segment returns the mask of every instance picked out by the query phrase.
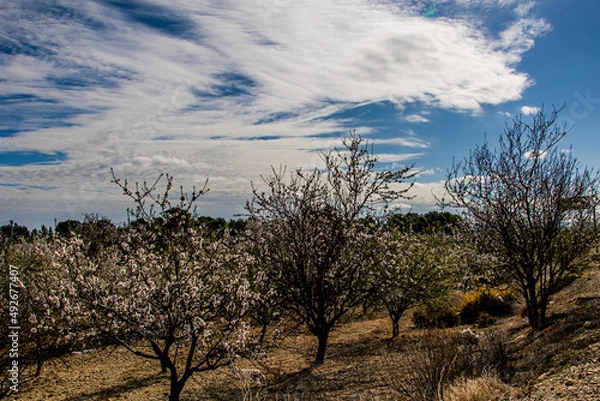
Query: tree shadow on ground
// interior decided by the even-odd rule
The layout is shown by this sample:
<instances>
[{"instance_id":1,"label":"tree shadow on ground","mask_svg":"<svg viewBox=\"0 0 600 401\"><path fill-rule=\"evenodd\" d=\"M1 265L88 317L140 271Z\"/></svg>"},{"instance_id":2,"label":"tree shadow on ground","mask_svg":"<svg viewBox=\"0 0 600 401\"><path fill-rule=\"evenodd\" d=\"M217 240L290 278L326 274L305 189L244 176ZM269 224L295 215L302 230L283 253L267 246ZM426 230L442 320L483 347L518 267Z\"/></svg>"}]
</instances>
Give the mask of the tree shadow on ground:
<instances>
[{"instance_id":1,"label":"tree shadow on ground","mask_svg":"<svg viewBox=\"0 0 600 401\"><path fill-rule=\"evenodd\" d=\"M240 382L226 382L214 383L204 386L203 390L198 390L190 394L193 399L204 399L228 401L242 399L281 400L292 401L299 400L306 401L319 400L315 386L319 379L312 373L320 364L313 364L310 366L298 371L285 374L278 378L277 383L272 383L262 386L246 387Z\"/></svg>"},{"instance_id":2,"label":"tree shadow on ground","mask_svg":"<svg viewBox=\"0 0 600 401\"><path fill-rule=\"evenodd\" d=\"M136 389L150 386L165 380L165 376L161 374L154 374L143 378L136 378L130 379L123 383L89 393L85 392L65 398L64 401L103 401L108 400L114 397L118 397ZM165 391L168 391L168 387L165 387Z\"/></svg>"}]
</instances>

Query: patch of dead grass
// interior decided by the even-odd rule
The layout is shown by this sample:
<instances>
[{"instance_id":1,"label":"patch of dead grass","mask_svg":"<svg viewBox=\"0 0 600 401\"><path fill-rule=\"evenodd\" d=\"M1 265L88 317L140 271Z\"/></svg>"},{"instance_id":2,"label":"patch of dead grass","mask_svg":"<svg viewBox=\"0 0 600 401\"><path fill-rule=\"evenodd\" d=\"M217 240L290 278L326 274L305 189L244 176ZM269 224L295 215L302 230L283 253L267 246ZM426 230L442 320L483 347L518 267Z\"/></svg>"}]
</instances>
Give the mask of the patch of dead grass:
<instances>
[{"instance_id":1,"label":"patch of dead grass","mask_svg":"<svg viewBox=\"0 0 600 401\"><path fill-rule=\"evenodd\" d=\"M523 392L519 389L514 388L509 385L504 383L494 376L485 376L471 379L462 379L457 381L448 387L444 394L444 401L506 401L519 399L523 396Z\"/></svg>"},{"instance_id":2,"label":"patch of dead grass","mask_svg":"<svg viewBox=\"0 0 600 401\"><path fill-rule=\"evenodd\" d=\"M364 401L403 400L391 387L388 379L391 373L402 379L414 372L407 354L428 332L413 329L409 312L402 318L400 336L391 340L391 322L385 313L376 313L367 319L350 320L332 331L324 365L312 365L316 349L316 338L302 330L296 331L268 349L268 359L258 362L240 361L240 369L258 369L265 379L260 383L248 381L229 368L194 375L187 384L182 394L182 401L234 400L263 401L360 400ZM551 331L534 334L519 315L503 319L491 329L473 330L478 333L501 329L508 337L510 358L507 363L512 371L511 381L513 388L492 377L466 379L460 378L445 387L445 401L509 400L519 397L518 385L533 391L522 399L539 400L555 399L551 388L561 389L554 381L568 377L570 385L562 392L573 391L581 386L577 378L580 374L589 382L600 370L598 356L600 309L597 298L577 302L578 297L597 293L600 286L600 271L588 272L554 298L550 313L554 314ZM23 401L109 401L124 400L133 401L166 400L169 386L168 376L161 374L158 362L137 357L125 350L113 348L82 355L69 355L46 364L40 377L21 388L17 396L7 399ZM461 328L434 331L438 336L455 335ZM583 400L597 400L599 396L590 384L588 392L597 398L575 398Z\"/></svg>"}]
</instances>

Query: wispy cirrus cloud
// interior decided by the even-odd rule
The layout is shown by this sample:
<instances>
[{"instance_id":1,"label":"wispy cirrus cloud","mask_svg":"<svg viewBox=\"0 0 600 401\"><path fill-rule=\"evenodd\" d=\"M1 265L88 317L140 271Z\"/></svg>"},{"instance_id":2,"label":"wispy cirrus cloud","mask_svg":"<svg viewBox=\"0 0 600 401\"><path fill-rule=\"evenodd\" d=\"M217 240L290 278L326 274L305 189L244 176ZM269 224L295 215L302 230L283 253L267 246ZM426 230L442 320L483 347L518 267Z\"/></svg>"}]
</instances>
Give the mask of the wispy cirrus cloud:
<instances>
[{"instance_id":1,"label":"wispy cirrus cloud","mask_svg":"<svg viewBox=\"0 0 600 401\"><path fill-rule=\"evenodd\" d=\"M239 182L250 182L273 165L314 166L321 162L316 151L338 145L337 139L356 118L332 118L358 106L390 101L398 105L419 104L429 107L477 113L483 105L516 100L533 81L514 67L523 53L532 47L535 39L549 29L547 22L530 16L530 1L485 1L485 7L514 13L505 30L492 33L482 28L485 17L476 2L464 0L439 1L434 11L415 1L317 0L279 0L223 2L182 0L141 0L127 1L57 0L9 2L0 5L0 118L0 146L4 152L35 152L66 155L59 164L6 166L0 167L0 184L36 185L42 181L57 189L43 195L47 212L61 218L95 210L114 216L100 195L110 197L121 207L109 182L108 168L113 165L120 175L142 179L167 170L189 183L210 175L219 186L218 194L241 207L250 190ZM419 155L410 149L427 149L427 141L399 136L393 144L406 148L406 154L384 154L387 161L409 160ZM19 195L9 186L0 187L0 198L14 210L20 209ZM354 127L377 140L376 129L358 124ZM410 122L424 122L428 119L417 113L405 119ZM45 208L32 200L32 207L40 211ZM261 137L272 138L267 141L248 140Z\"/></svg>"},{"instance_id":2,"label":"wispy cirrus cloud","mask_svg":"<svg viewBox=\"0 0 600 401\"><path fill-rule=\"evenodd\" d=\"M405 117L404 116L405 121L412 123L425 123L430 121L429 119L421 115L416 114L412 114Z\"/></svg>"}]
</instances>

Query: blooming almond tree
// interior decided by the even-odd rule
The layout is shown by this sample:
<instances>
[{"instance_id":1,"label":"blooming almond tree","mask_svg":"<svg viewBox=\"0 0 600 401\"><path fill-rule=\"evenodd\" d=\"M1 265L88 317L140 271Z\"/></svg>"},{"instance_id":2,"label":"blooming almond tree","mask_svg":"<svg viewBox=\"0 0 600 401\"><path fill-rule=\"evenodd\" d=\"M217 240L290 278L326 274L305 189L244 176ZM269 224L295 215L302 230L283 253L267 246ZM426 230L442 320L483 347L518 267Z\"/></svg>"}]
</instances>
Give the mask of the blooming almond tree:
<instances>
[{"instance_id":1,"label":"blooming almond tree","mask_svg":"<svg viewBox=\"0 0 600 401\"><path fill-rule=\"evenodd\" d=\"M52 264L54 245L50 239L37 237L12 241L3 241L0 233L0 281L4 290L0 292L0 316L7 324L0 329L0 363L7 375L0 376L0 398L11 393L11 383L8 376L21 385L38 376L45 361L76 349L91 345L94 338L90 321L74 298L75 288L63 269Z\"/></svg>"},{"instance_id":2,"label":"blooming almond tree","mask_svg":"<svg viewBox=\"0 0 600 401\"><path fill-rule=\"evenodd\" d=\"M381 208L403 196L410 187L398 185L413 176L409 167L396 171L376 170L377 158L373 156L361 137L352 133L344 142L345 149L333 151L322 155L326 171L305 172L299 169L291 173L288 179L284 168L280 171L273 170L273 175L264 179L269 191L260 193L255 187L253 197L246 207L250 214L249 231L255 237L257 253L269 279L280 297L284 307L298 318L318 340L316 363L324 360L329 333L340 319L353 308L363 305L371 293L374 284L373 270L376 254L375 244L380 230L373 220Z\"/></svg>"},{"instance_id":3,"label":"blooming almond tree","mask_svg":"<svg viewBox=\"0 0 600 401\"><path fill-rule=\"evenodd\" d=\"M182 193L179 204L173 206L168 198L173 177L167 176L166 191L159 196L153 194L162 176L152 185L137 186L136 191L130 191L126 182L114 181L137 203L137 209L131 213L136 219L121 231L117 259L98 263L85 255L82 241L76 237L66 240L61 250L60 263L66 265L77 287L78 294L87 304L100 331L109 336L138 356L157 360L170 377L170 401L178 400L186 382L196 372L211 370L230 363L240 354L248 351L251 343L244 318L256 295L250 290L246 273L247 255L236 249L233 241L226 235L219 239L206 237L190 211L193 203L204 191L194 191L190 197ZM147 208L147 199L157 209Z\"/></svg>"},{"instance_id":4,"label":"blooming almond tree","mask_svg":"<svg viewBox=\"0 0 600 401\"><path fill-rule=\"evenodd\" d=\"M451 287L458 275L459 256L456 247L452 245L448 237L440 233L421 234L413 233L403 233L393 229L382 238L382 250L378 280L379 285L377 289L392 321L392 338L399 335L399 320L408 308L420 303L436 302L443 298Z\"/></svg>"}]
</instances>

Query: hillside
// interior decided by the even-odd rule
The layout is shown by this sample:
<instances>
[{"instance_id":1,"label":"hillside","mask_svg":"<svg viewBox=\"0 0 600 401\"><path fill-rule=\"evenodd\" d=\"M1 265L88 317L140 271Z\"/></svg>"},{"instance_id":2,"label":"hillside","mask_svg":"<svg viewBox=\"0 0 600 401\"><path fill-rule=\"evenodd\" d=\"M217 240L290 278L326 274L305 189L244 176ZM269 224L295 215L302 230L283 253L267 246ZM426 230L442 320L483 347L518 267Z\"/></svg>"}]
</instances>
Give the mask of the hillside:
<instances>
[{"instance_id":1,"label":"hillside","mask_svg":"<svg viewBox=\"0 0 600 401\"><path fill-rule=\"evenodd\" d=\"M420 351L433 350L427 357L436 356L438 352L456 349L465 349L497 353L496 365L500 376L509 386L492 377L477 380L461 381L446 390L446 400L510 399L515 400L600 400L600 270L594 270L586 273L554 297L550 308L551 326L543 332L533 334L521 316L511 316L486 329L471 328L477 339L462 327L444 330L424 331L413 329L410 316L403 317L401 335L390 341L390 324L384 312L347 322L333 332L325 363L316 367L311 364L314 354L315 340L304 332L286 337L279 347L269 350L269 358L258 365L242 364L235 369L226 368L217 372L198 374L191 379L182 395L182 400L398 400L409 399L400 390L414 390L416 372L425 372L427 360ZM47 363L41 376L29 385L21 387L17 396L8 399L36 401L129 400L133 401L166 400L168 390L168 378L160 374L157 362L138 358L119 347L71 355ZM471 388L481 396L485 390L495 395L484 398L469 398L468 394ZM485 343L471 349L465 344ZM459 359L454 355L451 361L456 367Z\"/></svg>"}]
</instances>

